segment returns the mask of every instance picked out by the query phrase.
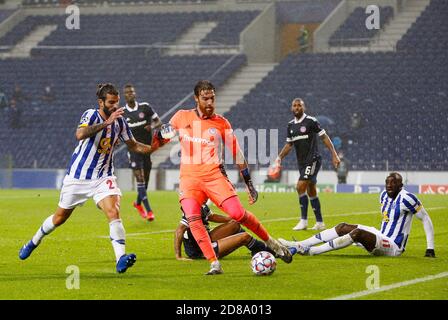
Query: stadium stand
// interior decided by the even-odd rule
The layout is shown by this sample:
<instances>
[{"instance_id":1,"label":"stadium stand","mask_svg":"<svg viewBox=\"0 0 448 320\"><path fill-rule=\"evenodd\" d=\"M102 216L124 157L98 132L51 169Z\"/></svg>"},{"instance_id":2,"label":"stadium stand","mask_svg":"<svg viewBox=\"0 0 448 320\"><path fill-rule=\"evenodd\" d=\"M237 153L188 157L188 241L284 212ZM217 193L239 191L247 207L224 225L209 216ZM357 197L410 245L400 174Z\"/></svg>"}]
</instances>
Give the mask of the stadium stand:
<instances>
[{"instance_id":1,"label":"stadium stand","mask_svg":"<svg viewBox=\"0 0 448 320\"><path fill-rule=\"evenodd\" d=\"M232 123L234 128L279 129L279 148L284 144L286 123L291 119L290 102L295 96L303 97L311 115L322 116L332 120L334 124L323 125L332 138L341 138L344 154L352 161L351 170L385 170L390 167L411 170L448 170L448 138L446 134L440 135L440 130L445 130L448 116L445 111L448 104L446 51L448 53L448 6L445 0L432 0L428 7L398 43L396 52L356 53L320 53L290 54L260 83L225 115ZM41 93L42 85L51 79L57 97L54 105L49 107L33 100L25 109L28 117L23 128L13 131L7 126L0 127L0 139L7 142L0 144L0 154L13 149L14 167L32 167L35 159L39 168L66 167L67 155L59 150L71 150L75 143L73 132L81 112L86 108L95 104L94 95L96 83L108 80L121 86L128 82L133 82L138 89L140 99L153 103L160 116L189 93L197 79L208 77L230 59L229 55L167 57L156 50L148 51L143 48L127 49L52 50L46 49L33 49L31 59L12 59L0 60L0 86L7 92L11 92L15 83L20 83L24 91L33 97ZM122 45L153 43L165 38L160 35L145 35L156 26L145 25L145 33L137 30L128 33L132 19L120 14L121 23L110 27L110 33L118 35L113 43ZM82 45L111 43L107 37L73 35L69 41L56 31L43 41L42 45L62 45L66 43ZM29 17L12 33L1 39L1 43L15 44L36 25L48 23L62 24L49 17ZM174 33L170 39L175 39L186 26L204 13L191 13L190 19L177 19L176 14L164 14L164 19L175 25L162 26ZM247 60L241 54L212 79L219 87ZM356 129L350 127L350 117L355 111L362 116L362 126ZM208 41L223 41L229 44L235 43L235 37L210 36ZM289 155L284 162L285 169L296 169L295 158ZM324 169L332 169L329 154L323 149ZM240 16L248 22L257 14L245 12ZM125 159L120 158L117 166L127 166ZM216 13L206 13L205 18L211 17ZM3 117L8 120L8 115L4 109ZM171 163L165 162L164 167L170 167ZM191 100L184 105L193 106Z\"/></svg>"},{"instance_id":2,"label":"stadium stand","mask_svg":"<svg viewBox=\"0 0 448 320\"><path fill-rule=\"evenodd\" d=\"M76 143L73 133L80 116L85 109L96 105L95 96L96 84L107 81L114 83L120 87L129 82L133 83L138 89L140 100L150 101L161 115L192 91L197 79L206 78L213 80L218 87L246 62L246 57L242 55L235 57L229 55L173 56L164 56L161 50L149 50L143 45L161 41L173 41L194 21L204 14L195 12L190 14L149 14L117 15L116 19L120 23L109 23L106 29L101 26L102 19L107 19L106 15L89 16L83 17L83 28L67 35L63 32L65 20L57 16L32 16L27 18L1 39L2 44L16 44L38 25L57 24L59 28L39 45L45 46L84 45L115 45L114 49L58 49L34 48L30 59L15 59L11 58L0 60L0 87L10 96L16 83L20 85L30 100L17 104L26 118L21 129L12 129L7 125L0 128L0 139L7 142L0 145L0 153L4 154L8 151L12 151L15 168L26 168L36 166L40 168L64 168L67 164L67 154L59 150L72 150ZM50 105L39 100L46 83L51 83L56 100ZM9 110L1 110L4 119L10 120ZM237 12L233 14L246 17L246 12ZM137 20L139 24L139 29L132 26ZM230 43L234 39L222 39ZM128 47L135 44L142 44L137 47ZM127 165L124 159L122 165Z\"/></svg>"},{"instance_id":3,"label":"stadium stand","mask_svg":"<svg viewBox=\"0 0 448 320\"><path fill-rule=\"evenodd\" d=\"M15 12L18 11L15 9L2 9L4 10L0 10L0 23L1 23L5 20Z\"/></svg>"},{"instance_id":4,"label":"stadium stand","mask_svg":"<svg viewBox=\"0 0 448 320\"><path fill-rule=\"evenodd\" d=\"M330 38L329 42L330 46L360 46L367 45L374 36L378 34L379 30L375 29L370 30L365 27L366 18L365 7L356 7L354 10L345 21L334 33ZM394 15L392 7L388 6L386 7L380 7L380 28L383 28L390 20Z\"/></svg>"},{"instance_id":5,"label":"stadium stand","mask_svg":"<svg viewBox=\"0 0 448 320\"><path fill-rule=\"evenodd\" d=\"M102 5L106 3L110 5L139 5L146 4L144 5L153 4L190 4L194 3L198 4L213 3L219 0L25 0L21 2L23 6L28 6L47 7L65 5L74 4L82 6L95 6Z\"/></svg>"},{"instance_id":6,"label":"stadium stand","mask_svg":"<svg viewBox=\"0 0 448 320\"><path fill-rule=\"evenodd\" d=\"M296 96L303 97L309 109L309 114L325 116L333 120L336 124L325 126L331 137L342 137L344 154L351 159L353 170L385 170L389 168L400 168L410 170L448 170L448 136L438 134L438 129L447 127L448 117L445 111L448 100L448 92L445 85L448 80L448 66L446 62L448 22L448 3L442 0L432 0L428 7L399 43L397 52L359 53L341 53L291 54L283 61L248 95L226 114L235 127L245 130L252 127L279 129L279 146L283 146L286 136L285 127L288 120L292 119L289 102ZM350 128L350 117L355 111L362 116L363 125L357 129ZM284 163L285 168L295 169L295 157L289 156ZM324 150L324 169L331 169L329 153ZM260 113L270 116L259 117Z\"/></svg>"},{"instance_id":7,"label":"stadium stand","mask_svg":"<svg viewBox=\"0 0 448 320\"><path fill-rule=\"evenodd\" d=\"M276 11L278 22L283 23L299 23L303 24L314 23L319 23L325 20L325 19L339 4L342 0L304 0L299 2L295 1L280 1L276 2Z\"/></svg>"},{"instance_id":8,"label":"stadium stand","mask_svg":"<svg viewBox=\"0 0 448 320\"><path fill-rule=\"evenodd\" d=\"M409 52L425 52L429 55L426 60L430 60L433 54L446 54L448 47L448 37L446 36L448 33L448 1L440 0L432 0L430 4L427 8L398 43L397 46L397 50Z\"/></svg>"},{"instance_id":9,"label":"stadium stand","mask_svg":"<svg viewBox=\"0 0 448 320\"><path fill-rule=\"evenodd\" d=\"M58 25L57 29L39 45L43 46L68 45L74 46L79 45L150 45L168 43L173 43L182 32L192 26L194 22L215 21L219 23L200 44L218 43L229 45L239 44L239 33L261 12L257 11L223 12L217 12L168 13L146 14L121 14L111 19L111 15L84 15L82 21L83 27L78 30L71 30L68 34L65 24L65 20L59 16L30 16L0 39L0 45L15 45L37 26L44 25Z\"/></svg>"}]
</instances>

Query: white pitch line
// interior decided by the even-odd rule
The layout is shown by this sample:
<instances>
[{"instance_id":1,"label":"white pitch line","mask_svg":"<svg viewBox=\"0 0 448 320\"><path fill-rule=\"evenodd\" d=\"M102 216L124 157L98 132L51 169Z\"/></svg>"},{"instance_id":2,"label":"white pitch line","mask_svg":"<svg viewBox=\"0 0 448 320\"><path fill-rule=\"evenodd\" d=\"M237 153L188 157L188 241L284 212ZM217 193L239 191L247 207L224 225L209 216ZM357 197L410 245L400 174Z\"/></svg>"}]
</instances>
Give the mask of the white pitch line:
<instances>
[{"instance_id":1,"label":"white pitch line","mask_svg":"<svg viewBox=\"0 0 448 320\"><path fill-rule=\"evenodd\" d=\"M148 235L159 234L168 233L172 233L176 230L172 229L174 230L163 230L150 232L132 233L127 233L126 236L133 236ZM99 236L99 238L110 238L110 236Z\"/></svg>"},{"instance_id":2,"label":"white pitch line","mask_svg":"<svg viewBox=\"0 0 448 320\"><path fill-rule=\"evenodd\" d=\"M355 292L351 294L343 295L327 299L325 300L347 300L357 298L368 295L391 290L394 289L411 285L418 283L429 281L446 277L448 277L448 272L445 272L437 274L415 279L397 283L381 287L378 289L374 289Z\"/></svg>"},{"instance_id":3,"label":"white pitch line","mask_svg":"<svg viewBox=\"0 0 448 320\"><path fill-rule=\"evenodd\" d=\"M164 230L148 232L134 233L127 233L126 236L131 236L152 235L157 234L172 233L176 230L172 229L174 230ZM370 214L377 213L380 211L370 211L366 212L358 212L342 214L329 215L325 217L339 217L357 215L365 215ZM281 218L271 219L261 220L262 223L269 222L284 221L297 220L297 216L292 218ZM436 207L432 208L427 208L427 210L435 210L446 209L446 207ZM99 236L99 238L109 238L109 236Z\"/></svg>"}]
</instances>

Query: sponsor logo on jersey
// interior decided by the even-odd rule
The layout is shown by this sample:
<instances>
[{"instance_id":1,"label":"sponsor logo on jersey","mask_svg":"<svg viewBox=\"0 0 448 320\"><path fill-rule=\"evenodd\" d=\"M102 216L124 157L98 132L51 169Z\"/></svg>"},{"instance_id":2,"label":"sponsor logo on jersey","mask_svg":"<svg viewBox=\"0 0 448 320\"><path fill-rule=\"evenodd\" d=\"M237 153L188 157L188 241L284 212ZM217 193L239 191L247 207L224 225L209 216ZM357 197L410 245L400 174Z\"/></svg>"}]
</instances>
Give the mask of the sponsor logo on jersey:
<instances>
[{"instance_id":1,"label":"sponsor logo on jersey","mask_svg":"<svg viewBox=\"0 0 448 320\"><path fill-rule=\"evenodd\" d=\"M196 143L199 143L203 145L214 145L212 141L202 138L196 137L192 137L186 134L185 133L182 137L183 142L184 141Z\"/></svg>"},{"instance_id":2,"label":"sponsor logo on jersey","mask_svg":"<svg viewBox=\"0 0 448 320\"><path fill-rule=\"evenodd\" d=\"M390 248L391 246L389 241L388 240L384 240L383 238L382 243L382 247L386 248Z\"/></svg>"},{"instance_id":3,"label":"sponsor logo on jersey","mask_svg":"<svg viewBox=\"0 0 448 320\"><path fill-rule=\"evenodd\" d=\"M82 120L81 118L80 124L85 124L83 123L88 124L90 118L86 116L84 116L83 118L82 116Z\"/></svg>"}]
</instances>

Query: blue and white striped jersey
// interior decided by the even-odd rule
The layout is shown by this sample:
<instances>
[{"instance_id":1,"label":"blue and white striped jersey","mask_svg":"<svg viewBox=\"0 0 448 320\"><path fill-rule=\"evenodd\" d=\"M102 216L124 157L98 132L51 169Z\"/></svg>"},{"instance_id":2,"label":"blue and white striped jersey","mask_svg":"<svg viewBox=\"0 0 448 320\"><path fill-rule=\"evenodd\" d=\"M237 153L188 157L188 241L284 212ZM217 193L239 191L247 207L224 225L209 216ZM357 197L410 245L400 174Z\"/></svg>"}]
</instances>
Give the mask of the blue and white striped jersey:
<instances>
[{"instance_id":1,"label":"blue and white striped jersey","mask_svg":"<svg viewBox=\"0 0 448 320\"><path fill-rule=\"evenodd\" d=\"M415 195L403 189L398 194L394 200L390 198L385 190L380 195L381 210L383 217L380 229L381 233L391 238L396 243L398 247L404 251L411 228L413 215L421 209L422 205L421 203Z\"/></svg>"},{"instance_id":2,"label":"blue and white striped jersey","mask_svg":"<svg viewBox=\"0 0 448 320\"><path fill-rule=\"evenodd\" d=\"M98 179L107 176L112 176L114 172L113 159L114 148L117 144L119 139L126 141L133 137L126 121L122 118L117 118L113 124L106 127L95 135L89 138L80 141L73 154L67 172L67 176L81 180L87 180ZM101 116L98 109L88 109L82 116L78 128L102 123L105 121Z\"/></svg>"}]
</instances>

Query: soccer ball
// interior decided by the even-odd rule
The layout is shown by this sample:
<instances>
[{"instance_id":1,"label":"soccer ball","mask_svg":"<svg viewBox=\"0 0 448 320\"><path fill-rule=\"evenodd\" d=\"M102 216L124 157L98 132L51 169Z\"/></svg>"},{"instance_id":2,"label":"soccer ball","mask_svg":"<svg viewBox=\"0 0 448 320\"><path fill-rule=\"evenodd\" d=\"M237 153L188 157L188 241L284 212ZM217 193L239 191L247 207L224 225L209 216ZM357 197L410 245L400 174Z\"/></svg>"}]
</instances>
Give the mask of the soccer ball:
<instances>
[{"instance_id":1,"label":"soccer ball","mask_svg":"<svg viewBox=\"0 0 448 320\"><path fill-rule=\"evenodd\" d=\"M277 262L276 261L275 257L270 253L266 251L260 251L253 256L251 262L252 271L257 275L271 275L276 269Z\"/></svg>"}]
</instances>

